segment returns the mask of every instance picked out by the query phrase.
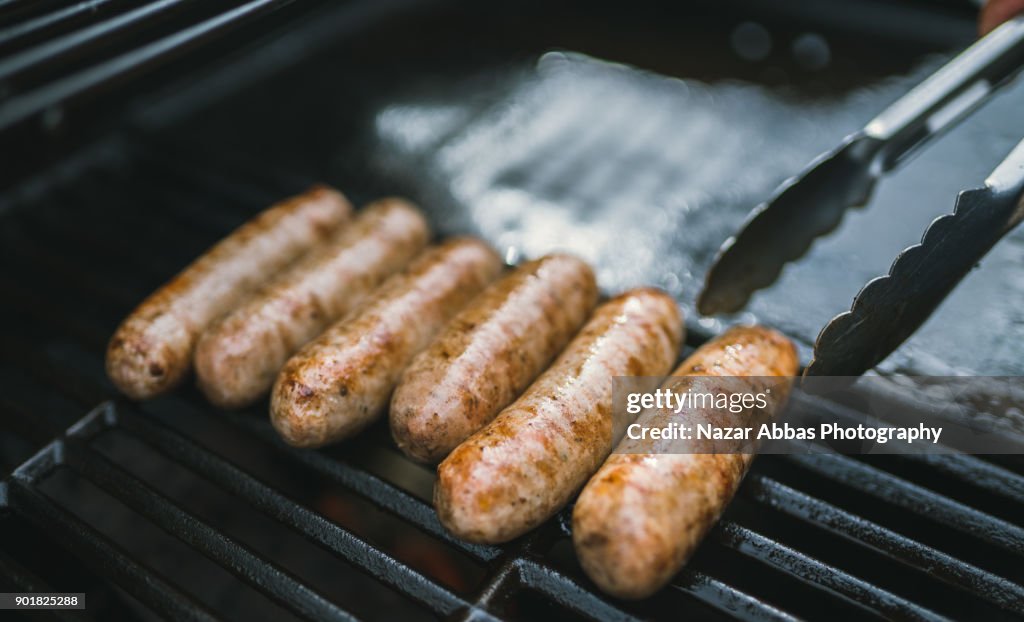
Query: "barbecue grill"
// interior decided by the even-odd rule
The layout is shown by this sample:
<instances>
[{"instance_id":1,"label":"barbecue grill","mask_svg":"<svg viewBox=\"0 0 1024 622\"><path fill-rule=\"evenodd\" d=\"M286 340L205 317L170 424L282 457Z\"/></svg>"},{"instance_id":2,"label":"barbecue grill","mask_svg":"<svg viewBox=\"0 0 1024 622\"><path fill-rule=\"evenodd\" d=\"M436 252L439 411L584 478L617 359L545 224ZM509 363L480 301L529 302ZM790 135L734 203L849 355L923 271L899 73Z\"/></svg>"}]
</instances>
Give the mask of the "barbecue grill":
<instances>
[{"instance_id":1,"label":"barbecue grill","mask_svg":"<svg viewBox=\"0 0 1024 622\"><path fill-rule=\"evenodd\" d=\"M0 188L0 283L5 294L0 319L0 592L86 592L87 610L77 613L95 619L392 619L397 618L766 619L835 618L944 619L1018 619L1024 611L1024 462L1013 456L917 456L767 455L757 460L733 503L687 568L652 599L629 603L606 597L582 574L571 547L569 510L506 547L470 545L445 534L430 505L433 470L404 459L380 424L352 442L324 450L295 450L276 439L262 404L233 414L212 408L191 386L142 404L120 398L103 372L104 345L120 319L147 293L256 211L314 181L331 181L357 201L400 192L421 200L440 232L488 233L488 215L445 186L431 158L374 133L383 111L410 110L409 101L442 110L453 97L471 104L438 145L467 127L491 127L521 84L535 84L534 61L551 48L585 53L584 70L634 72L590 58L628 62L661 75L793 85L799 97L831 101L854 86L909 73L932 53L946 54L973 38L972 7L956 2L749 2L697 3L689 7L521 4L513 8L434 2L293 3L282 0L90 2L0 0ZM810 30L827 36L833 70L813 71L787 55L767 65L734 54L737 24L753 24L781 40ZM722 326L690 315L687 348L696 347ZM597 256L601 274L615 282L649 276L624 272ZM794 160L821 150L832 134L812 134ZM495 241L514 258L525 246L515 237ZM688 304L686 283L661 282ZM835 405L809 396L803 407L827 411ZM527 188L537 180L525 174L506 183ZM759 180L765 194L780 180ZM709 258L720 238L699 251ZM742 192L733 201L753 205Z\"/></svg>"}]
</instances>

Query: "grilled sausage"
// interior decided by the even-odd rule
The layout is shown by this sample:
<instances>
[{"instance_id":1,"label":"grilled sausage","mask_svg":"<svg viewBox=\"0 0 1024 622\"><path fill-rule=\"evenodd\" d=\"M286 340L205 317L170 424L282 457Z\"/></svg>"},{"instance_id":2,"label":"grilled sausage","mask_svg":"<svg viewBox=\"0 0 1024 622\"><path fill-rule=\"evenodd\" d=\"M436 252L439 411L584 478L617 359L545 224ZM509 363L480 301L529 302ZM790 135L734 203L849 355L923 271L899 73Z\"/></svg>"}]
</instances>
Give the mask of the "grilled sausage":
<instances>
[{"instance_id":1,"label":"grilled sausage","mask_svg":"<svg viewBox=\"0 0 1024 622\"><path fill-rule=\"evenodd\" d=\"M191 367L194 347L201 333L208 325L244 299L254 287L326 238L351 216L352 207L341 194L324 186L316 186L305 193L276 204L240 227L201 256L170 281L148 297L123 321L109 342L106 363L107 373L121 391L135 399L149 398L169 390L181 382Z\"/></svg>"},{"instance_id":2,"label":"grilled sausage","mask_svg":"<svg viewBox=\"0 0 1024 622\"><path fill-rule=\"evenodd\" d=\"M579 329L596 303L597 289L593 272L586 263L572 256L557 254L526 263L490 287L455 317L429 348L415 358L396 389L390 409L391 431L398 446L410 457L426 462L438 462L473 433L491 420L520 394L550 363Z\"/></svg>"},{"instance_id":3,"label":"grilled sausage","mask_svg":"<svg viewBox=\"0 0 1024 622\"><path fill-rule=\"evenodd\" d=\"M428 346L444 325L474 296L499 274L502 264L498 256L482 242L469 239L455 239L425 252L403 272L390 278L356 313L338 322L304 347L285 364L274 385L271 398L271 421L280 434L289 444L304 447L319 446L351 436L364 428L382 413L401 374L415 355Z\"/></svg>"},{"instance_id":4,"label":"grilled sausage","mask_svg":"<svg viewBox=\"0 0 1024 622\"><path fill-rule=\"evenodd\" d=\"M604 460L613 447L612 390L613 377L624 375L665 375L675 359L682 331L680 314L674 300L665 293L649 288L626 292L599 307L592 318L550 368L536 380L524 394L489 424L455 449L440 465L434 491L434 504L443 525L460 538L482 544L508 541L539 525L565 504Z\"/></svg>"},{"instance_id":5,"label":"grilled sausage","mask_svg":"<svg viewBox=\"0 0 1024 622\"><path fill-rule=\"evenodd\" d=\"M749 453L651 453L651 441L625 438L583 490L573 511L573 537L576 553L585 572L603 590L620 598L643 598L657 591L684 565L734 494L754 457ZM672 376L795 376L799 365L794 345L778 332L759 327L739 327L729 331L697 350L676 369ZM785 404L787 383L773 383L767 410L774 414ZM638 416L637 424L660 426L672 414L651 409ZM752 416L748 410L740 416Z\"/></svg>"},{"instance_id":6,"label":"grilled sausage","mask_svg":"<svg viewBox=\"0 0 1024 622\"><path fill-rule=\"evenodd\" d=\"M386 199L374 203L363 210L351 225L343 228L324 247L316 249L261 288L242 305L213 324L201 337L196 347L195 364L199 386L212 403L223 407L240 407L252 402L269 390L277 374L290 356L329 325L355 308L385 279L405 266L426 245L429 235L427 223L415 207L399 199Z\"/></svg>"}]
</instances>

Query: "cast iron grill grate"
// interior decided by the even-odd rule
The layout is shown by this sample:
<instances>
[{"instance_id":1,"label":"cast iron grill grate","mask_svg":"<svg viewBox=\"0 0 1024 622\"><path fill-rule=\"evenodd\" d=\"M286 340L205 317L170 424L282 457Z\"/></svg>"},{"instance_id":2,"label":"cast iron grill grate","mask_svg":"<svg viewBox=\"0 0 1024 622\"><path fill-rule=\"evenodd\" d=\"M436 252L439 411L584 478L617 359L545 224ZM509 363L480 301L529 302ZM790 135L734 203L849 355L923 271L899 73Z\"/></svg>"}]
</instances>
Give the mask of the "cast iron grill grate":
<instances>
[{"instance_id":1,"label":"cast iron grill grate","mask_svg":"<svg viewBox=\"0 0 1024 622\"><path fill-rule=\"evenodd\" d=\"M152 614L178 619L239 618L254 614L323 619L410 617L467 619L548 615L604 619L669 618L685 613L709 618L794 619L827 610L838 615L901 619L1012 618L1024 609L1023 479L1016 464L970 457L866 459L835 456L762 457L731 507L688 568L657 596L636 604L603 597L582 574L570 549L568 510L527 537L503 547L470 546L447 536L429 505L432 472L401 457L380 425L350 444L322 451L296 451L276 440L261 406L238 414L213 410L192 388L140 405L120 400L102 372L105 340L130 306L212 242L271 200L298 189L291 180L232 161L182 163L151 147L133 145L124 152L111 148L89 166L2 214L0 287L8 294L0 318L8 328L0 340L0 463L6 475L0 494L0 584L5 590L90 591L93 616L113 611L144 618Z\"/></svg>"}]
</instances>

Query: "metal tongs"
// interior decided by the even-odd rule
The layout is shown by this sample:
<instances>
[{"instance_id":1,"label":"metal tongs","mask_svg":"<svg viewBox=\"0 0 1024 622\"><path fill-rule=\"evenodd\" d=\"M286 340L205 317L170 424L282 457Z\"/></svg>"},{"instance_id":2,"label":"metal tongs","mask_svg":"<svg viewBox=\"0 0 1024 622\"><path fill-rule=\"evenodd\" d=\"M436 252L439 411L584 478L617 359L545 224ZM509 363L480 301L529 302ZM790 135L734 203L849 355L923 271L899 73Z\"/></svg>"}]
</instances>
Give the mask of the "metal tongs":
<instances>
[{"instance_id":1,"label":"metal tongs","mask_svg":"<svg viewBox=\"0 0 1024 622\"><path fill-rule=\"evenodd\" d=\"M1005 23L967 49L872 120L861 130L847 137L838 148L816 158L804 172L784 182L771 199L755 208L738 234L725 242L708 274L698 301L698 310L705 315L736 312L746 305L752 293L773 283L785 264L802 256L816 238L835 229L847 208L865 204L879 178L905 161L931 139L952 127L971 112L997 88L1011 79L1024 66L1024 19L1024 14Z\"/></svg>"},{"instance_id":2,"label":"metal tongs","mask_svg":"<svg viewBox=\"0 0 1024 622\"><path fill-rule=\"evenodd\" d=\"M986 179L983 187L959 192L953 212L935 219L926 230L920 243L904 250L898 255L887 274L869 281L855 297L850 310L833 318L818 335L812 360L805 370L805 375L832 376L858 376L883 360L925 321L955 286L984 256L998 241L1024 219L1024 139Z\"/></svg>"}]
</instances>

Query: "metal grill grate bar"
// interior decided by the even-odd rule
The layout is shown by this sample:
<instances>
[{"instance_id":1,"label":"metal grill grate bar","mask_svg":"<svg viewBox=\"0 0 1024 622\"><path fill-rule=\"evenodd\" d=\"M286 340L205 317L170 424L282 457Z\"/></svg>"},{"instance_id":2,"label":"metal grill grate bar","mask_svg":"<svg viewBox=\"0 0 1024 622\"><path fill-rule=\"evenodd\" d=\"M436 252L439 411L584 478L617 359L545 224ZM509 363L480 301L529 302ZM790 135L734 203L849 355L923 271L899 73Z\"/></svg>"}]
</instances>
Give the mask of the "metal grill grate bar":
<instances>
[{"instance_id":1,"label":"metal grill grate bar","mask_svg":"<svg viewBox=\"0 0 1024 622\"><path fill-rule=\"evenodd\" d=\"M882 500L973 536L1017 554L1024 554L1024 529L958 502L859 461L837 454L792 454L788 459L821 475Z\"/></svg>"},{"instance_id":2,"label":"metal grill grate bar","mask_svg":"<svg viewBox=\"0 0 1024 622\"><path fill-rule=\"evenodd\" d=\"M10 482L9 505L15 512L37 525L73 554L155 611L172 619L181 620L210 621L217 619L206 607L181 592L155 571L135 561L117 545L87 524L56 505L33 487L38 478L49 472L59 461L59 456L63 451L63 441L57 440L46 447L14 474Z\"/></svg>"},{"instance_id":3,"label":"metal grill grate bar","mask_svg":"<svg viewBox=\"0 0 1024 622\"><path fill-rule=\"evenodd\" d=\"M3 15L20 11L25 8L37 4L43 4L43 0L0 0L0 15Z\"/></svg>"},{"instance_id":4,"label":"metal grill grate bar","mask_svg":"<svg viewBox=\"0 0 1024 622\"><path fill-rule=\"evenodd\" d=\"M961 587L993 603L1011 610L1024 610L1024 587L899 534L881 525L854 515L828 503L821 501L763 475L753 473L748 476L744 491L758 501L789 515L826 529L848 540L865 546L932 575L952 585Z\"/></svg>"},{"instance_id":5,"label":"metal grill grate bar","mask_svg":"<svg viewBox=\"0 0 1024 622\"><path fill-rule=\"evenodd\" d=\"M10 26L0 31L0 46L9 45L27 37L41 37L62 27L66 27L79 20L93 17L117 4L117 0L92 0L90 1L80 1L65 7L59 8L51 12L31 18L21 23Z\"/></svg>"},{"instance_id":6,"label":"metal grill grate bar","mask_svg":"<svg viewBox=\"0 0 1024 622\"><path fill-rule=\"evenodd\" d=\"M724 522L717 527L718 539L725 545L739 552L777 568L794 577L822 588L859 607L876 612L891 618L918 620L947 620L943 616L839 569L824 563L740 525Z\"/></svg>"},{"instance_id":7,"label":"metal grill grate bar","mask_svg":"<svg viewBox=\"0 0 1024 622\"><path fill-rule=\"evenodd\" d=\"M501 548L468 543L451 536L440 523L432 506L426 503L367 471L355 468L332 459L319 452L299 450L286 445L263 421L255 421L247 417L229 414L229 418L236 425L243 428L277 447L295 461L371 501L377 505L415 524L423 530L484 561L494 560L502 554Z\"/></svg>"},{"instance_id":8,"label":"metal grill grate bar","mask_svg":"<svg viewBox=\"0 0 1024 622\"><path fill-rule=\"evenodd\" d=\"M145 26L152 21L164 18L169 13L194 0L157 0L131 11L73 33L52 40L10 57L0 62L0 80L6 80L33 67L57 61L61 59L85 53L90 47L101 44L125 31L132 31Z\"/></svg>"},{"instance_id":9,"label":"metal grill grate bar","mask_svg":"<svg viewBox=\"0 0 1024 622\"><path fill-rule=\"evenodd\" d=\"M174 461L183 465L206 478L277 520L392 586L398 588L416 600L436 611L447 614L469 606L466 602L451 592L316 513L303 507L229 463L158 423L115 410L111 405L111 417L120 424L119 429L127 430Z\"/></svg>"},{"instance_id":10,"label":"metal grill grate bar","mask_svg":"<svg viewBox=\"0 0 1024 622\"><path fill-rule=\"evenodd\" d=\"M902 456L907 460L924 464L971 485L1019 504L1024 504L1024 477L1004 468L969 455L953 454L940 455L924 453Z\"/></svg>"},{"instance_id":11,"label":"metal grill grate bar","mask_svg":"<svg viewBox=\"0 0 1024 622\"><path fill-rule=\"evenodd\" d=\"M604 599L562 574L537 562L521 557L511 562L516 571L516 576L521 585L529 587L542 593L562 605L579 613L600 619L613 620L633 620L637 618L613 606Z\"/></svg>"},{"instance_id":12,"label":"metal grill grate bar","mask_svg":"<svg viewBox=\"0 0 1024 622\"><path fill-rule=\"evenodd\" d=\"M671 585L672 589L682 590L718 607L744 620L774 620L782 622L791 622L798 619L789 614L720 580L700 572L684 569L679 580Z\"/></svg>"},{"instance_id":13,"label":"metal grill grate bar","mask_svg":"<svg viewBox=\"0 0 1024 622\"><path fill-rule=\"evenodd\" d=\"M54 105L158 61L169 59L184 52L189 48L263 13L291 4L295 0L251 0L243 4L174 33L36 89L11 98L0 109L0 129L10 126ZM5 67L0 63L0 77L21 71L40 59L29 57L30 62L22 60L15 62L16 57ZM169 2L184 2L189 0L165 0ZM46 58L55 53L48 53L42 57Z\"/></svg>"},{"instance_id":14,"label":"metal grill grate bar","mask_svg":"<svg viewBox=\"0 0 1024 622\"><path fill-rule=\"evenodd\" d=\"M1015 502L1024 504L1024 476L968 454L943 453L896 454L906 462L926 465L993 494L1004 497ZM792 404L812 412L822 412L855 425L863 420L863 414L852 410L849 406L801 393L795 393L792 398Z\"/></svg>"},{"instance_id":15,"label":"metal grill grate bar","mask_svg":"<svg viewBox=\"0 0 1024 622\"><path fill-rule=\"evenodd\" d=\"M245 546L232 539L196 517L104 457L91 451L82 440L69 436L66 445L66 463L93 483L144 516L165 531L194 548L286 607L304 617L322 620L354 620L351 616L276 564L262 558Z\"/></svg>"}]
</instances>

